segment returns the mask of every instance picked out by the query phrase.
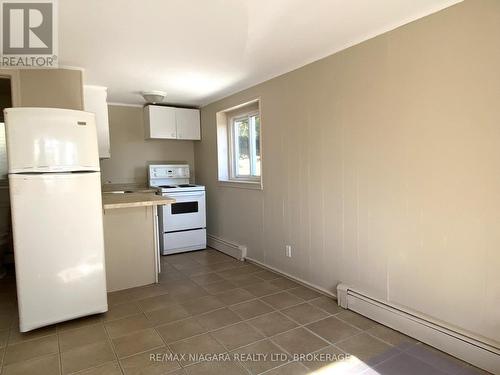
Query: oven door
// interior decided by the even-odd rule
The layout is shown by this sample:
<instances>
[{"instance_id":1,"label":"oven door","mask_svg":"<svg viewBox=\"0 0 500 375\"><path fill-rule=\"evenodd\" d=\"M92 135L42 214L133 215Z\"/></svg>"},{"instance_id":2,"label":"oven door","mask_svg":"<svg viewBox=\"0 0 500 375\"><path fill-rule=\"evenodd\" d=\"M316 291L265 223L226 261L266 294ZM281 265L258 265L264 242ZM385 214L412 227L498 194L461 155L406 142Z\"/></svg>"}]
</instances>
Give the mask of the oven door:
<instances>
[{"instance_id":1,"label":"oven door","mask_svg":"<svg viewBox=\"0 0 500 375\"><path fill-rule=\"evenodd\" d=\"M171 193L164 194L165 197L175 199L177 202L169 205L162 206L162 212L163 232L169 232L204 228L206 227L205 204L205 191L199 192Z\"/></svg>"}]
</instances>

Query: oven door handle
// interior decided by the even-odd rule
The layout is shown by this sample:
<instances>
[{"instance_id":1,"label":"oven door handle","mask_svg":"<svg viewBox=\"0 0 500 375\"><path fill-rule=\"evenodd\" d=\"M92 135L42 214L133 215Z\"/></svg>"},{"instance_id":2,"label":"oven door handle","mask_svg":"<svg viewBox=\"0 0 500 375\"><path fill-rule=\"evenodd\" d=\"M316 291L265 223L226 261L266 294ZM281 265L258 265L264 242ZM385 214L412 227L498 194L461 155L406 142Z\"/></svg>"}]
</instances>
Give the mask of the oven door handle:
<instances>
[{"instance_id":1,"label":"oven door handle","mask_svg":"<svg viewBox=\"0 0 500 375\"><path fill-rule=\"evenodd\" d=\"M202 193L195 192L189 193L191 192L185 192L187 193L169 194L165 194L164 197L175 199L185 197L202 197L206 194L204 192Z\"/></svg>"}]
</instances>

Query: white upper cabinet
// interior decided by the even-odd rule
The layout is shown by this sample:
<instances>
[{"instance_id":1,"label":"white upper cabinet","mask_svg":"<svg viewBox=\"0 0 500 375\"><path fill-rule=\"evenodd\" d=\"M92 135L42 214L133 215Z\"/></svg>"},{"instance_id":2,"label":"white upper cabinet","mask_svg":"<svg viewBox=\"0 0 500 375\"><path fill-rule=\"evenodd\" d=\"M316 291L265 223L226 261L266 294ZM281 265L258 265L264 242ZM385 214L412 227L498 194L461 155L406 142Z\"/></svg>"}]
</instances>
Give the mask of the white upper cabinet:
<instances>
[{"instance_id":1,"label":"white upper cabinet","mask_svg":"<svg viewBox=\"0 0 500 375\"><path fill-rule=\"evenodd\" d=\"M176 115L177 137L178 139L193 140L200 140L200 112L198 109L194 109L176 108Z\"/></svg>"},{"instance_id":2,"label":"white upper cabinet","mask_svg":"<svg viewBox=\"0 0 500 375\"><path fill-rule=\"evenodd\" d=\"M145 134L147 139L177 139L176 126L176 117L175 108L149 105L144 108Z\"/></svg>"},{"instance_id":3,"label":"white upper cabinet","mask_svg":"<svg viewBox=\"0 0 500 375\"><path fill-rule=\"evenodd\" d=\"M153 105L149 105L144 108L145 134L147 139L170 139L193 140L200 140L200 113L198 109L190 109Z\"/></svg>"},{"instance_id":4,"label":"white upper cabinet","mask_svg":"<svg viewBox=\"0 0 500 375\"><path fill-rule=\"evenodd\" d=\"M107 95L107 87L98 86L84 85L83 91L84 91L84 111L95 113L96 119L96 125L98 141L99 158L110 158L110 147L109 124L108 114Z\"/></svg>"}]
</instances>

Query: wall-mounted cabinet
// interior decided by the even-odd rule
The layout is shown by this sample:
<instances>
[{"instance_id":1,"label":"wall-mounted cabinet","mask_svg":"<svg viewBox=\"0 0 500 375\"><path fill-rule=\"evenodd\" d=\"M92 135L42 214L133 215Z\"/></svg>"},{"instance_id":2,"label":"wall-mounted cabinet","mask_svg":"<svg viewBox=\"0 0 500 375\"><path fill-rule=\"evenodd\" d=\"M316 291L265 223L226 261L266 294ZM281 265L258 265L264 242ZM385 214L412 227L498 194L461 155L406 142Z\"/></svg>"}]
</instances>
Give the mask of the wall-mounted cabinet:
<instances>
[{"instance_id":1,"label":"wall-mounted cabinet","mask_svg":"<svg viewBox=\"0 0 500 375\"><path fill-rule=\"evenodd\" d=\"M191 140L201 140L200 125L200 111L197 109L192 109L153 105L149 105L144 108L144 113L145 135L147 139L168 139Z\"/></svg>"},{"instance_id":2,"label":"wall-mounted cabinet","mask_svg":"<svg viewBox=\"0 0 500 375\"><path fill-rule=\"evenodd\" d=\"M176 121L177 139L196 140L201 140L200 127L200 111L196 109L175 108L176 117Z\"/></svg>"},{"instance_id":3,"label":"wall-mounted cabinet","mask_svg":"<svg viewBox=\"0 0 500 375\"><path fill-rule=\"evenodd\" d=\"M110 158L110 147L109 124L107 98L107 87L97 86L85 85L83 90L84 92L84 110L90 112L95 113L96 117L96 124L98 141L99 157L102 158Z\"/></svg>"},{"instance_id":4,"label":"wall-mounted cabinet","mask_svg":"<svg viewBox=\"0 0 500 375\"><path fill-rule=\"evenodd\" d=\"M176 108L170 107L165 107L149 105L149 106L144 107L144 113L145 135L147 139L177 139L176 114Z\"/></svg>"}]
</instances>

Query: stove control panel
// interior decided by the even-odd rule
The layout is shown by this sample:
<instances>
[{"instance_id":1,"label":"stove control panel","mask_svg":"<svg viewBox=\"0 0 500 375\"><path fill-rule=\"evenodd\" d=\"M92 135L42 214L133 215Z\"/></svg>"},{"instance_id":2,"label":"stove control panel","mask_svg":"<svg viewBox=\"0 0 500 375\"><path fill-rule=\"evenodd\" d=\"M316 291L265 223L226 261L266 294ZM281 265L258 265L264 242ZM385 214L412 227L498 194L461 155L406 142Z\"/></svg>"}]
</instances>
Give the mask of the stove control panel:
<instances>
[{"instance_id":1,"label":"stove control panel","mask_svg":"<svg viewBox=\"0 0 500 375\"><path fill-rule=\"evenodd\" d=\"M173 178L188 179L190 176L189 169L189 165L172 165L149 165L149 174L150 180L157 179Z\"/></svg>"}]
</instances>

